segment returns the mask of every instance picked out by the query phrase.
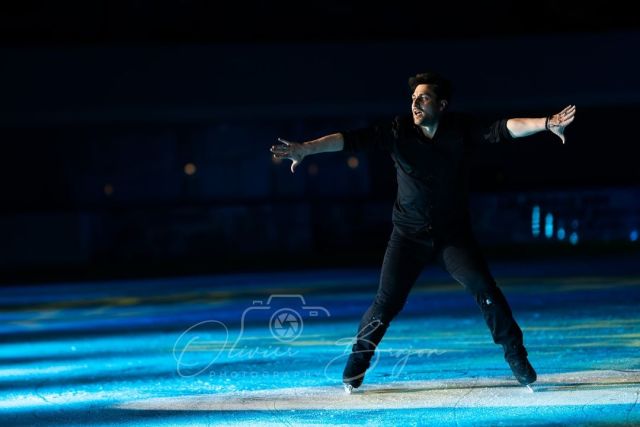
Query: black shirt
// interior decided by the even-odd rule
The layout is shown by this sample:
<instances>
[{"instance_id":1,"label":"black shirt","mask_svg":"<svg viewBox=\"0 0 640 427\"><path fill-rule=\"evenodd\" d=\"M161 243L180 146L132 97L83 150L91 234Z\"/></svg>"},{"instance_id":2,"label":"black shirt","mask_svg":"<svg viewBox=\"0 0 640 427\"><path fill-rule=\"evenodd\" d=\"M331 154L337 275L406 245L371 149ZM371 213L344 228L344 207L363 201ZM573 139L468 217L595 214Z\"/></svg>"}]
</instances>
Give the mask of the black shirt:
<instances>
[{"instance_id":1,"label":"black shirt","mask_svg":"<svg viewBox=\"0 0 640 427\"><path fill-rule=\"evenodd\" d=\"M420 127L414 124L411 116L399 116L388 122L384 122L365 128L340 132L344 137L344 150L355 153L362 150L381 149L389 151L396 167L398 189L392 217L394 225L406 233L413 235L444 235L470 228L468 200L468 165L470 152L477 144L507 142L513 139L506 127L506 119L484 124L462 113L446 113L441 117L436 133L432 140L425 136Z\"/></svg>"}]
</instances>

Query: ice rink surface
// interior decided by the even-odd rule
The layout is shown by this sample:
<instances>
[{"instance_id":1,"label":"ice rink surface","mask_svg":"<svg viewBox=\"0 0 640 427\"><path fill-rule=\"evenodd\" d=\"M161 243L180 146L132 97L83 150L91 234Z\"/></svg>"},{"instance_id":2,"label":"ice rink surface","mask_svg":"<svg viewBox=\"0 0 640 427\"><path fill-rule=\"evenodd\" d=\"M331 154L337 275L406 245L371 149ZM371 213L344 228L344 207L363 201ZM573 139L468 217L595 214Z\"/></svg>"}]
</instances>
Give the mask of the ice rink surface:
<instances>
[{"instance_id":1,"label":"ice rink surface","mask_svg":"<svg viewBox=\"0 0 640 427\"><path fill-rule=\"evenodd\" d=\"M341 374L359 319L374 297L378 272L374 269L278 272L99 282L16 285L0 287L0 425L259 425L639 425L640 365L640 263L635 259L591 259L492 264L492 271L511 304L515 316L523 330L530 360L539 374L533 393L517 384L488 331L473 300L458 284L437 269L427 269L417 282L401 315L392 323L361 389L348 396L341 387Z\"/></svg>"}]
</instances>

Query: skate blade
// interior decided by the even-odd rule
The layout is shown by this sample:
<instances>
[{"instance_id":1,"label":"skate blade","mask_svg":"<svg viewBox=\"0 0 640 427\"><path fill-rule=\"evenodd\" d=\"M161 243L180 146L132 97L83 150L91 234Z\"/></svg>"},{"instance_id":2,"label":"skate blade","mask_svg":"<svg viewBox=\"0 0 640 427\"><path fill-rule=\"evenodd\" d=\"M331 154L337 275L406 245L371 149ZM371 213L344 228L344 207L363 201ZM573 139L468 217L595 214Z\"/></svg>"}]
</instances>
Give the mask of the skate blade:
<instances>
[{"instance_id":1,"label":"skate blade","mask_svg":"<svg viewBox=\"0 0 640 427\"><path fill-rule=\"evenodd\" d=\"M532 385L527 384L526 387L530 393L534 393L534 389L530 386Z\"/></svg>"},{"instance_id":2,"label":"skate blade","mask_svg":"<svg viewBox=\"0 0 640 427\"><path fill-rule=\"evenodd\" d=\"M352 394L354 391L354 389L352 385L348 384L343 384L344 388L346 394Z\"/></svg>"}]
</instances>

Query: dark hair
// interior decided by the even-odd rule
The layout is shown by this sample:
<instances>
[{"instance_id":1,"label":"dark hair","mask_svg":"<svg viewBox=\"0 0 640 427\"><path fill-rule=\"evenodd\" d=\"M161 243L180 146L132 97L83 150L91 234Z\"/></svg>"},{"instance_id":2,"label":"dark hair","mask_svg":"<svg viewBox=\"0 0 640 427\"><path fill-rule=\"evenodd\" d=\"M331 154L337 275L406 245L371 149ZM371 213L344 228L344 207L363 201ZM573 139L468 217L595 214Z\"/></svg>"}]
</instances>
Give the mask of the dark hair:
<instances>
[{"instance_id":1,"label":"dark hair","mask_svg":"<svg viewBox=\"0 0 640 427\"><path fill-rule=\"evenodd\" d=\"M435 72L427 72L423 73L420 73L408 79L408 83L412 93L419 84L428 84L433 86L433 90L438 97L438 99L444 99L450 102L453 89L450 81L442 76Z\"/></svg>"}]
</instances>

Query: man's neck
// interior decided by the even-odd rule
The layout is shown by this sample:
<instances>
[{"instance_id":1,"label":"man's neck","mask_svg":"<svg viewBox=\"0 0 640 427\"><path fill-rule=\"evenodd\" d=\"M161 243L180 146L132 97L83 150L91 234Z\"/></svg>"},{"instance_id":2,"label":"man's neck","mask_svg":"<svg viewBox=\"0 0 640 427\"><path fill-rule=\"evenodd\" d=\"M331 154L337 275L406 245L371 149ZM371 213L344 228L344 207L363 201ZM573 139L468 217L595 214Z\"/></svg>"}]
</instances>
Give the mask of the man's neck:
<instances>
[{"instance_id":1,"label":"man's neck","mask_svg":"<svg viewBox=\"0 0 640 427\"><path fill-rule=\"evenodd\" d=\"M420 125L420 127L424 135L431 139L432 139L436 132L438 127L438 122L436 121L435 123L428 125Z\"/></svg>"}]
</instances>

